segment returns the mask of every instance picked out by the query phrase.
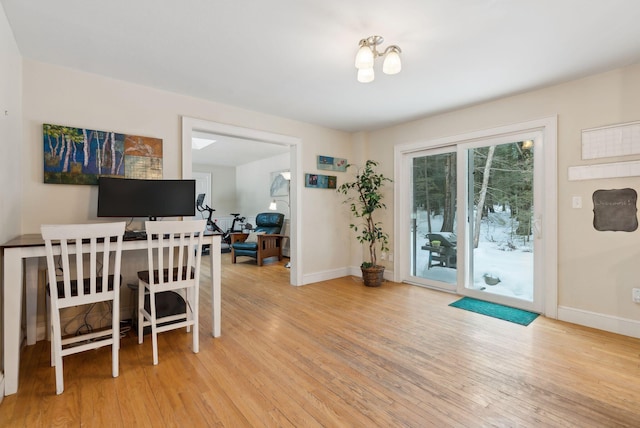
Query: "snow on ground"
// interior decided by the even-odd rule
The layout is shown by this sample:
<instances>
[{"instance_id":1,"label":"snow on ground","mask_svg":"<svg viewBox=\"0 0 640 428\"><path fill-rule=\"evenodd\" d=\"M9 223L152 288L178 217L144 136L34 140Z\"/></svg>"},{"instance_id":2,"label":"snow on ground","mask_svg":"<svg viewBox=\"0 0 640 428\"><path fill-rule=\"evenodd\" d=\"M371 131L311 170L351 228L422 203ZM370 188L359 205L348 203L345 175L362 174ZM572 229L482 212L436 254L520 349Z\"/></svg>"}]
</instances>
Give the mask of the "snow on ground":
<instances>
[{"instance_id":1,"label":"snow on ground","mask_svg":"<svg viewBox=\"0 0 640 428\"><path fill-rule=\"evenodd\" d=\"M501 211L499 207L495 207L496 213L490 213L488 218L482 220L480 238L478 248L474 249L474 279L473 288L496 294L532 301L533 297L533 243L531 235L526 243L522 236L516 236L513 232L516 228L515 220L511 219L508 211ZM427 267L429 252L420 248L427 242L425 235L428 231L425 212L418 212L417 224L416 260L417 268L416 276L455 284L457 272L455 268L432 266L429 270ZM442 223L442 215L437 215L431 218L432 231L436 232L440 230ZM497 285L487 285L483 276L484 274L501 279ZM464 244L460 241L458 245Z\"/></svg>"}]
</instances>

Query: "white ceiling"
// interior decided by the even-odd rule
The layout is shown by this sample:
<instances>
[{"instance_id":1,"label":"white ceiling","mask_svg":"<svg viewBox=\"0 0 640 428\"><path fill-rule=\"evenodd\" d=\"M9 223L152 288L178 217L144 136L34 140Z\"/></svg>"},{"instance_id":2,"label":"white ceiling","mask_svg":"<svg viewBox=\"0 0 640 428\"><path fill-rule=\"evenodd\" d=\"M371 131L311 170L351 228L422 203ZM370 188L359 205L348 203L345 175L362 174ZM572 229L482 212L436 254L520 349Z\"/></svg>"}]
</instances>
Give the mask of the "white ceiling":
<instances>
[{"instance_id":1,"label":"white ceiling","mask_svg":"<svg viewBox=\"0 0 640 428\"><path fill-rule=\"evenodd\" d=\"M195 131L192 135L197 138L210 139L216 140L213 144L199 150L192 149L192 162L196 164L234 167L250 163L259 160L270 158L290 151L288 146L274 144L257 141L243 139L210 133Z\"/></svg>"},{"instance_id":2,"label":"white ceiling","mask_svg":"<svg viewBox=\"0 0 640 428\"><path fill-rule=\"evenodd\" d=\"M24 57L214 101L346 131L370 130L640 62L640 0L397 0L393 1L359 0L282 0L260 1L234 0L120 0L98 1L74 0L0 0ZM359 39L376 34L386 38L382 48L394 43L402 48L403 72L394 76L382 75L380 64L376 64L376 80L368 84L357 83L354 59Z\"/></svg>"}]
</instances>

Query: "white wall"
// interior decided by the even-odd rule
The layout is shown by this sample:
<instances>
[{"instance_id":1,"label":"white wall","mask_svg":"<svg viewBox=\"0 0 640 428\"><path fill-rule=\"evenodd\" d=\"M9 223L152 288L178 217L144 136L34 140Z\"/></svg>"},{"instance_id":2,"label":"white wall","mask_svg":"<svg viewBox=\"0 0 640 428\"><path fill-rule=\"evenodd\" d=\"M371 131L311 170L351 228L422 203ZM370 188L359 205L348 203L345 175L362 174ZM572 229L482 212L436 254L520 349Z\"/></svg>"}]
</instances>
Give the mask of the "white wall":
<instances>
[{"instance_id":1,"label":"white wall","mask_svg":"<svg viewBox=\"0 0 640 428\"><path fill-rule=\"evenodd\" d=\"M181 117L185 116L301 138L302 163L299 170L309 172L315 170L317 153L350 158L350 134L308 124L193 98L29 60L23 62L24 93L23 98L23 170L22 179L25 193L21 233L37 232L42 222L76 222L96 221L97 186L43 184L42 160L43 156L42 123L59 124L162 138L164 158L163 165L165 178L181 177ZM348 222L336 214L335 208L340 200L336 192L302 188L301 208L304 214L300 220L302 226L303 276L310 276L305 282L315 279L319 275L330 275L343 268L349 254ZM324 224L331 233L319 230L318 223ZM326 258L327 247L332 249ZM307 246L304 242L314 242Z\"/></svg>"},{"instance_id":2,"label":"white wall","mask_svg":"<svg viewBox=\"0 0 640 428\"><path fill-rule=\"evenodd\" d=\"M422 141L546 117L558 114L558 190L559 232L557 237L558 253L559 318L627 334L631 328L640 331L640 305L631 302L631 287L640 287L640 230L633 232L598 232L593 228L592 195L595 190L631 187L640 192L640 177L572 182L567 180L567 167L614 161L639 160L640 156L591 161L581 161L581 130L613 124L640 120L640 64L606 73L511 97L373 132L366 136L368 146L367 150L383 163L383 172L392 176L394 144ZM583 197L583 209L571 209L571 199L574 195ZM393 208L384 220L386 224L393 225ZM391 194L386 204L393 202Z\"/></svg>"},{"instance_id":3,"label":"white wall","mask_svg":"<svg viewBox=\"0 0 640 428\"><path fill-rule=\"evenodd\" d=\"M20 176L22 161L22 75L22 60L3 9L0 9L0 61L0 181L0 241L4 242L20 234L20 215L21 189Z\"/></svg>"},{"instance_id":4,"label":"white wall","mask_svg":"<svg viewBox=\"0 0 640 428\"><path fill-rule=\"evenodd\" d=\"M22 155L21 146L23 142L22 137L22 60L2 6L0 4L0 242L5 242L20 234L20 207L22 192L22 187L20 182L22 161ZM4 392L3 377L4 366L0 371L0 392ZM4 348L0 346L0 364L4 365ZM4 290L0 295L0 315L2 312ZM2 329L0 329L0 343L4 342ZM3 271L0 263L0 279Z\"/></svg>"},{"instance_id":5,"label":"white wall","mask_svg":"<svg viewBox=\"0 0 640 428\"><path fill-rule=\"evenodd\" d=\"M238 209L238 204L236 194L236 167L230 167L216 166L197 164L193 163L193 172L202 172L211 174L211 193L210 198L211 202L210 206L216 210L214 216L226 216L230 213Z\"/></svg>"},{"instance_id":6,"label":"white wall","mask_svg":"<svg viewBox=\"0 0 640 428\"><path fill-rule=\"evenodd\" d=\"M239 212L244 216L253 218L259 213L264 212L268 212L270 203L273 198L270 196L271 172L290 170L290 157L289 152L266 159L264 159L238 166L236 170L237 195ZM278 204L279 212L283 212L288 219L289 216L287 206L284 204ZM287 196L274 198L288 201Z\"/></svg>"}]
</instances>

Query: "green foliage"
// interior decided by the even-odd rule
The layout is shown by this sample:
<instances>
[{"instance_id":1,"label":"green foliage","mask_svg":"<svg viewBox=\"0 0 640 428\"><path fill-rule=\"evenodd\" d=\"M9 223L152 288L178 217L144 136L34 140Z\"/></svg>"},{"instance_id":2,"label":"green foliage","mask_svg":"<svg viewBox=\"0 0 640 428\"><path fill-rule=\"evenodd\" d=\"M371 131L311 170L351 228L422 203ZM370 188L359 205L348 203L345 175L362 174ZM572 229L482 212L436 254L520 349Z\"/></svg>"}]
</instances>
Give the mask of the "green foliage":
<instances>
[{"instance_id":1,"label":"green foliage","mask_svg":"<svg viewBox=\"0 0 640 428\"><path fill-rule=\"evenodd\" d=\"M413 213L423 209L428 212L429 216L443 214L443 221L441 231L453 232L455 216L456 182L455 178L456 172L456 152L435 154L414 158L412 167L413 193ZM432 231L430 221L427 230Z\"/></svg>"},{"instance_id":2,"label":"green foliage","mask_svg":"<svg viewBox=\"0 0 640 428\"><path fill-rule=\"evenodd\" d=\"M360 219L359 223L351 223L349 227L358 233L356 237L359 243L369 243L370 262L363 262L362 267L370 267L377 266L377 260L376 247L380 246L381 251L388 251L388 234L383 231L382 223L374 221L373 216L374 212L379 209L386 209L386 205L382 201L383 197L382 190L386 182L393 181L375 170L379 163L368 159L364 168L357 171L354 181L347 182L338 187L337 191L347 197L344 202L349 204L351 212L355 219ZM353 165L347 165L348 169Z\"/></svg>"},{"instance_id":3,"label":"green foliage","mask_svg":"<svg viewBox=\"0 0 640 428\"><path fill-rule=\"evenodd\" d=\"M495 150L487 192L484 215L496 205L509 208L512 218L516 221L517 227L515 231L515 235L528 237L531 233L533 190L533 148L525 149L522 142L498 145ZM481 185L488 147L483 147L474 150L474 193L477 199Z\"/></svg>"}]
</instances>

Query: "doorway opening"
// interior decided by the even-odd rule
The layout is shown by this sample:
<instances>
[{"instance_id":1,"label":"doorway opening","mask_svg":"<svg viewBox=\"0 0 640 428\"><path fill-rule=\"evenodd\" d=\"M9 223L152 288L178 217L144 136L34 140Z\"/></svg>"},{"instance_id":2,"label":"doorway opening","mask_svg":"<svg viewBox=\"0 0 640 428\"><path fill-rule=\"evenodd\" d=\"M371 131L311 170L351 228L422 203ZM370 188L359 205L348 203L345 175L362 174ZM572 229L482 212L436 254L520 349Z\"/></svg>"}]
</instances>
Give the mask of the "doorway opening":
<instances>
[{"instance_id":1,"label":"doorway opening","mask_svg":"<svg viewBox=\"0 0 640 428\"><path fill-rule=\"evenodd\" d=\"M290 283L294 285L302 285L302 262L300 240L301 242L301 228L298 220L300 216L300 207L298 202L301 198L301 189L299 185L302 181L300 177L299 166L301 162L300 138L274 133L187 117L182 117L182 178L192 178L192 164L191 143L194 132L203 132L250 140L267 144L275 144L289 147L291 176L290 185L290 256L291 260Z\"/></svg>"}]
</instances>

